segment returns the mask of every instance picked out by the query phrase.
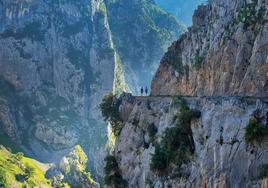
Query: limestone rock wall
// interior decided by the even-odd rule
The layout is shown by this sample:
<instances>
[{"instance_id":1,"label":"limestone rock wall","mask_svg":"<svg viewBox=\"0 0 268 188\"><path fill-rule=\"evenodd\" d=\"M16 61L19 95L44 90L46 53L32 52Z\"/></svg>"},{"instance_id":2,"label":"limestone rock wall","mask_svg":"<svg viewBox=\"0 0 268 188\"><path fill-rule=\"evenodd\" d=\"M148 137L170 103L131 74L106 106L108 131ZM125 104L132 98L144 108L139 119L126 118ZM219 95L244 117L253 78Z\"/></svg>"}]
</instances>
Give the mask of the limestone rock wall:
<instances>
[{"instance_id":1,"label":"limestone rock wall","mask_svg":"<svg viewBox=\"0 0 268 188\"><path fill-rule=\"evenodd\" d=\"M265 186L266 180L261 180L259 176L261 165L268 163L268 155L267 138L263 141L261 145L250 145L245 143L245 129L253 112L258 109L265 118L263 123L267 124L268 101L255 99L245 99L234 97L222 97L186 98L189 107L201 111L201 118L191 122L191 127L193 134L195 149L192 160L187 166L190 176L186 179L180 178L176 175L176 171L172 170L161 176L151 170L150 167L151 158L155 148L150 140L148 126L153 123L157 129L156 140L160 141L166 129L174 126L173 121L174 115L179 111L179 107L175 107L172 105L172 98L165 98L149 97L151 98L125 100L120 109L121 114L125 117L124 126L120 135L117 140L115 152L123 177L128 183L130 187L153 187L157 188L166 187L204 187L248 187L248 188Z\"/></svg>"},{"instance_id":2,"label":"limestone rock wall","mask_svg":"<svg viewBox=\"0 0 268 188\"><path fill-rule=\"evenodd\" d=\"M150 97L132 97L128 95L122 96L122 103L120 107L121 118L124 122L124 126L117 140L114 153L116 157L124 179L128 182L129 187L145 188L190 187L196 188L217 187L232 187L236 188L245 187L266 187L267 179L260 178L260 170L263 165L268 163L267 156L268 147L267 136L262 140L261 144L248 144L245 140L245 131L251 117L257 110L262 118L262 124L268 126L268 107L267 103L268 89L268 18L267 14L268 6L268 0L209 0L207 5L201 5L195 12L193 18L193 26L175 42L171 46L162 59L161 63L153 79L151 87L152 92ZM191 121L191 129L193 136L195 151L189 163L182 166L190 174L185 178L181 178L175 164L163 174L153 172L150 167L152 156L155 151L155 147L149 136L149 126L153 125L157 128L156 141L160 143L166 129L174 126L173 119L175 114L180 111L180 107L173 107L172 102L172 96L182 95L186 99L188 106L201 112L201 118Z\"/></svg>"},{"instance_id":3,"label":"limestone rock wall","mask_svg":"<svg viewBox=\"0 0 268 188\"><path fill-rule=\"evenodd\" d=\"M107 127L100 114L98 106L104 94L114 90L117 94L123 90L127 89L127 84L137 88L131 81L145 80L149 83L153 73L157 66L166 46L170 44L181 33L182 29L175 19L157 6L151 1L132 0L127 3L123 1L89 0L81 0L77 1L69 0L0 0L0 7L0 133L8 135L14 142L22 146L26 154L36 159L46 162L57 162L73 148L76 144L80 144L90 160L89 167L96 174L102 176L103 166L103 159L106 153ZM157 10L156 14L151 15L148 8ZM147 77L137 76L142 71ZM134 13L130 17L125 16L130 12ZM112 11L118 7L120 11ZM134 15L139 11L139 16ZM145 18L150 18L150 23ZM126 30L125 34L119 33ZM129 74L132 70L135 74ZM129 23L134 23L130 27ZM131 57L132 53L136 57ZM119 23L120 27L115 23Z\"/></svg>"},{"instance_id":4,"label":"limestone rock wall","mask_svg":"<svg viewBox=\"0 0 268 188\"><path fill-rule=\"evenodd\" d=\"M207 5L201 5L195 12L193 16L193 24L184 35L171 46L163 58L156 74L152 82L152 95L164 95L168 94L173 95L210 96L233 96L237 95L242 96L268 96L268 83L267 78L268 66L268 37L268 17L267 13L268 7L268 0L228 0L224 1L216 0L210 0Z\"/></svg>"},{"instance_id":5,"label":"limestone rock wall","mask_svg":"<svg viewBox=\"0 0 268 188\"><path fill-rule=\"evenodd\" d=\"M34 158L47 162L57 162L77 143L81 144L91 160L95 155L97 159L104 157L105 149L106 128L100 117L98 104L102 96L113 89L115 62L115 51L112 44L110 31L104 2L100 0L84 1L57 1L27 0L15 1L3 0L0 4L0 83L1 87L0 98L0 125L1 132L6 134L15 142L24 146L25 152ZM94 159L90 162L90 167L101 174L103 161Z\"/></svg>"}]
</instances>

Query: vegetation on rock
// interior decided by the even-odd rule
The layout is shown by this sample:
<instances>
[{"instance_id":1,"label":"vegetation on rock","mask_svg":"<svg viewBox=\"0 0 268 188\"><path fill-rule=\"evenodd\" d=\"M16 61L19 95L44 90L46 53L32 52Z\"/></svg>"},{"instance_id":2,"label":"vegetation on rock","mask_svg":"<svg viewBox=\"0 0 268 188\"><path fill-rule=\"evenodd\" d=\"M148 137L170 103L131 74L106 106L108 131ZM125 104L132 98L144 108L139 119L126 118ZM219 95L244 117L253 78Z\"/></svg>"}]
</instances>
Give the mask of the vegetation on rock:
<instances>
[{"instance_id":1,"label":"vegetation on rock","mask_svg":"<svg viewBox=\"0 0 268 188\"><path fill-rule=\"evenodd\" d=\"M63 159L60 163L60 168L65 177L63 181L70 184L73 187L81 187L85 186L88 187L96 185L96 182L92 179L91 175L87 170L87 164L88 160L87 156L84 152L80 145L76 145L78 146L75 146L72 152L71 152L65 157Z\"/></svg>"},{"instance_id":2,"label":"vegetation on rock","mask_svg":"<svg viewBox=\"0 0 268 188\"><path fill-rule=\"evenodd\" d=\"M166 52L168 53L164 56L168 59L171 59L171 65L173 69L179 73L183 73L184 68L182 62L182 61L179 50L174 51L176 52Z\"/></svg>"},{"instance_id":3,"label":"vegetation on rock","mask_svg":"<svg viewBox=\"0 0 268 188\"><path fill-rule=\"evenodd\" d=\"M21 153L13 154L8 150L2 146L0 146L0 187L3 188L16 187L20 188L25 187L51 187L50 182L49 180L45 178L44 173L44 172L38 165L35 161L31 159L26 157Z\"/></svg>"},{"instance_id":4,"label":"vegetation on rock","mask_svg":"<svg viewBox=\"0 0 268 188\"><path fill-rule=\"evenodd\" d=\"M127 183L122 177L121 172L118 165L117 161L115 157L111 155L110 155L105 158L105 165L104 169L105 177L105 184L113 188L123 188L127 187Z\"/></svg>"},{"instance_id":5,"label":"vegetation on rock","mask_svg":"<svg viewBox=\"0 0 268 188\"><path fill-rule=\"evenodd\" d=\"M159 174L163 174L169 168L171 164L175 164L176 166L180 167L184 164L188 163L190 161L190 157L194 152L195 148L194 147L194 142L192 137L192 133L190 125L193 118L199 118L201 114L199 111L190 109L186 104L186 101L179 97L174 100L173 104L180 104L181 108L179 113L175 115L174 119L175 127L170 128L166 130L163 138L162 139L161 143L156 146L155 150L155 154L152 156L151 167L152 170L158 172ZM186 173L180 171L178 176L182 176Z\"/></svg>"},{"instance_id":6,"label":"vegetation on rock","mask_svg":"<svg viewBox=\"0 0 268 188\"><path fill-rule=\"evenodd\" d=\"M148 128L148 134L151 142L154 143L155 139L155 135L157 134L158 130L153 123L149 125Z\"/></svg>"},{"instance_id":7,"label":"vegetation on rock","mask_svg":"<svg viewBox=\"0 0 268 188\"><path fill-rule=\"evenodd\" d=\"M268 164L263 164L260 168L260 177L261 179L268 178Z\"/></svg>"},{"instance_id":8,"label":"vegetation on rock","mask_svg":"<svg viewBox=\"0 0 268 188\"><path fill-rule=\"evenodd\" d=\"M126 83L124 75L124 72L121 60L118 54L116 54L115 68L114 85L113 90L116 95L120 95L122 92L126 92L130 91L130 90L127 84Z\"/></svg>"},{"instance_id":9,"label":"vegetation on rock","mask_svg":"<svg viewBox=\"0 0 268 188\"><path fill-rule=\"evenodd\" d=\"M257 23L258 24L263 24L264 20L265 7L263 6L259 9L257 11L257 6L258 0L252 0L252 2L246 4L240 11L238 17L238 21L243 23L244 25L244 29L246 29L251 26L255 27Z\"/></svg>"},{"instance_id":10,"label":"vegetation on rock","mask_svg":"<svg viewBox=\"0 0 268 188\"><path fill-rule=\"evenodd\" d=\"M194 57L194 61L193 68L197 70L199 70L201 68L203 60L203 58L200 54L200 52L201 51L197 50Z\"/></svg>"},{"instance_id":11,"label":"vegetation on rock","mask_svg":"<svg viewBox=\"0 0 268 188\"><path fill-rule=\"evenodd\" d=\"M7 30L1 34L0 33L0 37L4 38L13 37L18 40L28 38L32 40L33 41L43 41L45 37L44 33L41 28L42 28L42 24L36 21L32 21L34 22L26 23L24 27L17 30L9 29Z\"/></svg>"},{"instance_id":12,"label":"vegetation on rock","mask_svg":"<svg viewBox=\"0 0 268 188\"><path fill-rule=\"evenodd\" d=\"M108 93L108 94L104 96L100 105L101 113L102 111L102 116L111 123L111 126L113 134L117 137L120 133L123 126L122 120L121 119L119 115L119 108L120 102L117 98L113 93Z\"/></svg>"},{"instance_id":13,"label":"vegetation on rock","mask_svg":"<svg viewBox=\"0 0 268 188\"><path fill-rule=\"evenodd\" d=\"M262 124L261 119L262 121L262 118L258 116L253 116L255 117L251 117L248 124L246 128L245 137L246 142L252 144L255 142L260 143L261 143L264 137L268 135L268 127Z\"/></svg>"}]
</instances>

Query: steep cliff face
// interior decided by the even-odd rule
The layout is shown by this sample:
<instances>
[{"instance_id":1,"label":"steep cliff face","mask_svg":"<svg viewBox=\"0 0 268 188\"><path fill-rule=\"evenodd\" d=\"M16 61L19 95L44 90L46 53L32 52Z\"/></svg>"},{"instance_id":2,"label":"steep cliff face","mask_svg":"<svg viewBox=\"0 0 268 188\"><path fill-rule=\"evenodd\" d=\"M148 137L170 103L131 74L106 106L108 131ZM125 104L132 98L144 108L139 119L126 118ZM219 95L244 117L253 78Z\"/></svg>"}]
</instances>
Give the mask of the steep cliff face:
<instances>
[{"instance_id":1,"label":"steep cliff face","mask_svg":"<svg viewBox=\"0 0 268 188\"><path fill-rule=\"evenodd\" d=\"M203 97L205 98L191 97L185 98L189 107L201 111L201 117L191 121L191 125L192 137L194 141L194 151L189 162L180 167L175 164L171 165L164 173L158 173L152 170L151 163L152 157L155 152L155 146L163 140L166 130L176 126L174 122L174 117L180 111L182 107L173 105L174 98L168 97L150 97L144 98L124 96L122 104L120 108L120 113L124 121L124 126L119 137L118 137L115 149L115 155L119 164L123 178L128 182L129 187L212 187L265 187L267 180L263 180L260 176L262 166L268 162L267 147L267 137L259 144L248 144L245 138L246 128L249 123L250 119L257 110L263 118L262 123L267 125L267 121L268 101L251 98L225 97ZM153 139L152 137L152 124L156 131ZM178 140L183 139L179 136Z\"/></svg>"},{"instance_id":2,"label":"steep cliff face","mask_svg":"<svg viewBox=\"0 0 268 188\"><path fill-rule=\"evenodd\" d=\"M102 95L112 90L115 64L115 53L111 41L111 37L104 2L100 1L81 1L77 2L67 1L30 1L2 1L0 5L1 13L0 33L1 91L1 131L5 132L15 142L24 145L28 153L41 160L52 162L58 161L67 151L79 142L86 149L88 154L100 156L103 149L95 150L105 144L105 126L98 126L98 122L91 120L99 117L97 108L98 102ZM91 136L93 131L98 140ZM87 143L91 143L89 148Z\"/></svg>"},{"instance_id":3,"label":"steep cliff face","mask_svg":"<svg viewBox=\"0 0 268 188\"><path fill-rule=\"evenodd\" d=\"M268 31L267 12L268 0L229 0L226 1L212 0L206 5L200 6L193 15L193 25L176 43L175 41L163 58L160 66L152 82L152 95L174 94L205 96L212 95L267 96L268 92L268 58L268 50L267 46L268 42Z\"/></svg>"},{"instance_id":4,"label":"steep cliff face","mask_svg":"<svg viewBox=\"0 0 268 188\"><path fill-rule=\"evenodd\" d=\"M223 187L267 187L268 169L267 165L268 111L268 74L268 26L267 17L268 1L264 0L247 1L243 0L210 0L207 5L200 6L195 12L193 18L193 26L175 42L172 45L164 56L152 83L152 95L148 97L134 97L125 94L121 97L120 116L124 125L116 142L114 153L123 179L128 182L129 187ZM177 95L188 96L180 98L180 102L176 105Z\"/></svg>"},{"instance_id":5,"label":"steep cliff face","mask_svg":"<svg viewBox=\"0 0 268 188\"><path fill-rule=\"evenodd\" d=\"M111 1L107 0L108 19L113 36L115 47L119 54L124 68L124 74L127 82L134 93L138 93L141 86L150 86L151 80L159 65L159 61L170 44L181 34L185 31L185 28L177 22L175 18L156 5L153 1L143 0L115 0Z\"/></svg>"},{"instance_id":6,"label":"steep cliff face","mask_svg":"<svg viewBox=\"0 0 268 188\"><path fill-rule=\"evenodd\" d=\"M152 49L148 47L152 42L148 40L144 41L142 36L129 37L130 33L121 36L115 25L116 20L120 24L125 15L114 12L112 7L116 6L123 7L125 11L132 11L132 7L122 2L113 6L109 3L102 0L83 0L79 1L61 0L24 0L16 1L2 0L0 4L0 125L1 135L6 134L16 143L23 146L24 152L36 159L47 162L59 162L77 144L81 145L90 159L89 168L101 176L103 167L103 158L105 154L106 136L106 126L99 114L98 104L103 95L113 90L116 94L123 90L128 90L124 75L128 66L134 70L134 66L143 67L145 60L135 62L126 58L129 54L121 49L124 45L134 50L136 41L142 47L142 54L147 57L157 55L153 62L146 59L148 67L155 66L163 53L163 49L166 44L163 38L159 39L158 35L159 23L165 22L167 24L164 28L167 40L173 40L180 32L180 27L170 15L158 10L155 15L158 19L143 21L141 25L135 22L135 29L140 30L139 35L148 29L151 35L155 36L152 40L160 39L153 45L160 48L156 53L150 53ZM132 1L130 2L139 4L135 8L143 18L147 16L143 10L144 4ZM121 29L128 28L128 32L132 26L123 23ZM127 41L130 43L121 45L119 41ZM132 75L136 80L143 79L139 76ZM145 4L147 5L157 7L151 2ZM131 22L131 18L127 18L125 22ZM158 26L152 29L150 24Z\"/></svg>"}]
</instances>

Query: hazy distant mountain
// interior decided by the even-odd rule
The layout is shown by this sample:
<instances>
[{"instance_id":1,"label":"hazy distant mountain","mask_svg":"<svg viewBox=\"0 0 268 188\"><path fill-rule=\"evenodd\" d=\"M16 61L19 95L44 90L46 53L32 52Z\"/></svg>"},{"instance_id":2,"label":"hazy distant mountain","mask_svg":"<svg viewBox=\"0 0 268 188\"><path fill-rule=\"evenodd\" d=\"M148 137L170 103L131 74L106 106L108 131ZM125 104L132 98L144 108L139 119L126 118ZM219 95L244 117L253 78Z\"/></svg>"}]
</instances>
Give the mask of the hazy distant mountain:
<instances>
[{"instance_id":1,"label":"hazy distant mountain","mask_svg":"<svg viewBox=\"0 0 268 188\"><path fill-rule=\"evenodd\" d=\"M155 2L161 6L163 8L174 15L187 26L191 25L192 21L192 16L193 12L197 7L200 4L208 2L205 0L155 0Z\"/></svg>"}]
</instances>

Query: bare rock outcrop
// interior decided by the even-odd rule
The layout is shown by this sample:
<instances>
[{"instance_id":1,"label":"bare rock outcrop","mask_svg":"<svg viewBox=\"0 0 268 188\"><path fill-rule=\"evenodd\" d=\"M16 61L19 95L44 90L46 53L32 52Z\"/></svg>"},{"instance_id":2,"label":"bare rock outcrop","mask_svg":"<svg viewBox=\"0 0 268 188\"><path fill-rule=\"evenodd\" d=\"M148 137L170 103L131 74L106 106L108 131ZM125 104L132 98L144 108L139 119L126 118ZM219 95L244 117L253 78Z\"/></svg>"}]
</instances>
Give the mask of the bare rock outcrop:
<instances>
[{"instance_id":1,"label":"bare rock outcrop","mask_svg":"<svg viewBox=\"0 0 268 188\"><path fill-rule=\"evenodd\" d=\"M268 12L268 0L228 0L224 1L216 0L210 0L207 5L201 5L195 12L193 18L193 24L183 36L171 46L163 58L156 74L152 82L152 95L173 95L208 96L268 96Z\"/></svg>"},{"instance_id":2,"label":"bare rock outcrop","mask_svg":"<svg viewBox=\"0 0 268 188\"><path fill-rule=\"evenodd\" d=\"M260 144L247 144L245 137L246 127L248 126L250 119L257 110L263 118L263 124L267 124L268 101L250 98L228 97L191 97L185 98L190 108L198 109L201 113L201 118L191 121L191 128L193 135L195 151L190 162L185 167L189 173L187 177L180 177L176 171L176 165L171 168L161 175L152 170L150 166L152 157L155 151L155 141L160 142L168 128L174 127L173 116L180 111L180 107L174 107L172 98L150 97L146 99L137 98L129 114L128 119L124 121L124 126L116 142L115 153L123 178L128 182L129 187L141 188L142 187L156 187L160 188L169 187L175 188L182 187L227 187L249 187L266 187L267 180L260 178L260 174L262 166L268 163L268 155L267 138L266 136ZM150 130L149 126L153 124L157 130L154 143L150 137Z\"/></svg>"},{"instance_id":3,"label":"bare rock outcrop","mask_svg":"<svg viewBox=\"0 0 268 188\"><path fill-rule=\"evenodd\" d=\"M175 42L172 45L164 56L152 82L151 88L152 92L150 97L134 97L133 102L129 102L129 97L125 96L120 108L124 125L116 142L114 154L116 158L123 177L131 188L165 188L169 187L176 188L201 188L214 187L255 188L267 186L268 142L267 128L268 122L268 15L268 0L209 0L207 5L201 5L195 12L193 18L193 26ZM181 117L181 122L190 117L182 113L186 108L181 104L177 107L172 104L176 95L182 95L187 104L189 109L196 109L201 113L200 118L190 120L187 125L188 133L178 134L167 130L175 130L184 131L182 123L176 124L176 118ZM176 153L169 152L184 139L185 134L191 141L193 153L186 152L182 155L183 149ZM178 157L178 161L172 163L170 153ZM168 149L161 145L162 141L167 143L171 142ZM159 172L153 168L152 164L159 165ZM253 134L256 140L249 143L249 139ZM257 128L263 129L257 135ZM184 163L182 156L188 158ZM262 174L264 166L266 171ZM158 158L152 158L157 154ZM169 166L163 166L170 162ZM154 134L152 139L152 129Z\"/></svg>"}]
</instances>

